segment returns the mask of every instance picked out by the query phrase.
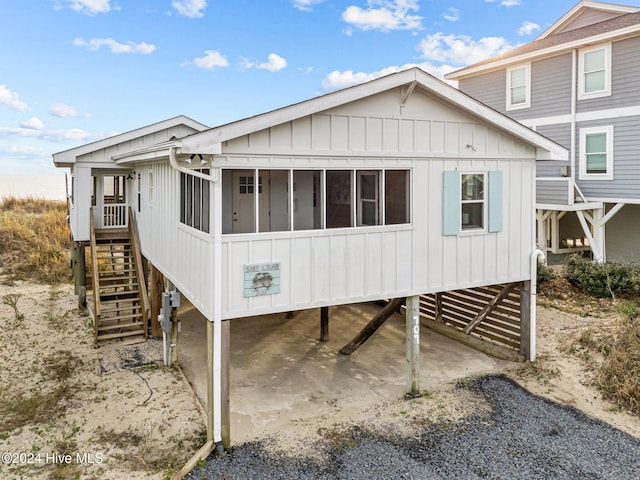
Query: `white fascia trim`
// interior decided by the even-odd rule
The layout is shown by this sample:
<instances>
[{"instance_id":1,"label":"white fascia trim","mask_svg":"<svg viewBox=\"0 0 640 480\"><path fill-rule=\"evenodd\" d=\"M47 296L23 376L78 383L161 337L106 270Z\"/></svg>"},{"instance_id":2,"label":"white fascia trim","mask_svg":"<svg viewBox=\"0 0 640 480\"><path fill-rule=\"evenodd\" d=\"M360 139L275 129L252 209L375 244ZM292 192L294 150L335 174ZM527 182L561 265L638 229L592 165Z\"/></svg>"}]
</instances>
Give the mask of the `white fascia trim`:
<instances>
[{"instance_id":1,"label":"white fascia trim","mask_svg":"<svg viewBox=\"0 0 640 480\"><path fill-rule=\"evenodd\" d=\"M576 122L584 122L602 120L614 118L623 118L636 116L640 116L640 104L634 106L630 106L611 109L596 110L578 113L576 117ZM520 120L521 123L531 128L550 125L570 123L572 115L568 114L554 116L526 119Z\"/></svg>"},{"instance_id":2,"label":"white fascia trim","mask_svg":"<svg viewBox=\"0 0 640 480\"><path fill-rule=\"evenodd\" d=\"M509 65L531 61L564 53L577 48L581 48L588 44L602 43L623 37L630 36L640 32L640 24L593 36L558 45L512 57L507 58L493 62L486 63L475 67L471 66L446 74L444 79L451 80L458 80L477 75L504 68Z\"/></svg>"},{"instance_id":3,"label":"white fascia trim","mask_svg":"<svg viewBox=\"0 0 640 480\"><path fill-rule=\"evenodd\" d=\"M583 9L590 8L604 11L624 14L629 13L634 13L640 10L639 8L635 7L598 2L586 0L582 0L540 35L535 40L539 40L550 36L563 28Z\"/></svg>"},{"instance_id":4,"label":"white fascia trim","mask_svg":"<svg viewBox=\"0 0 640 480\"><path fill-rule=\"evenodd\" d=\"M119 134L100 140L67 150L52 154L55 166L64 166L75 163L77 157L89 153L150 134L183 124L197 130L201 131L210 128L205 125L185 116L181 115L160 122Z\"/></svg>"},{"instance_id":5,"label":"white fascia trim","mask_svg":"<svg viewBox=\"0 0 640 480\"><path fill-rule=\"evenodd\" d=\"M490 108L458 90L417 68L412 68L342 90L286 107L189 136L181 139L181 154L209 152L214 148L220 148L222 142L265 129L306 116L323 111L405 85L415 81L428 92L485 121L535 147L538 153L536 160L568 160L568 150L558 144L535 132L516 121Z\"/></svg>"}]
</instances>

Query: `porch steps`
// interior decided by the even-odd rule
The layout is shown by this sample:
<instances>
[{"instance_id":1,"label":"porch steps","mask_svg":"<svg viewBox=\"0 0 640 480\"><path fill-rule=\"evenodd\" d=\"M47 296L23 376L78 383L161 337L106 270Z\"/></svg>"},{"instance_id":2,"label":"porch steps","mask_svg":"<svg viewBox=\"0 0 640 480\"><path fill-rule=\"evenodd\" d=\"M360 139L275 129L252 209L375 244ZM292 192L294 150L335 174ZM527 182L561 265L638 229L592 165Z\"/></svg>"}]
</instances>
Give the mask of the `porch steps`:
<instances>
[{"instance_id":1,"label":"porch steps","mask_svg":"<svg viewBox=\"0 0 640 480\"><path fill-rule=\"evenodd\" d=\"M146 341L146 325L142 300L141 286L139 284L136 257L129 231L125 229L95 230L95 248L94 257L97 264L97 284L94 289L94 297L98 297L100 308L100 313L95 321L95 338L98 345L117 340L133 343Z\"/></svg>"}]
</instances>

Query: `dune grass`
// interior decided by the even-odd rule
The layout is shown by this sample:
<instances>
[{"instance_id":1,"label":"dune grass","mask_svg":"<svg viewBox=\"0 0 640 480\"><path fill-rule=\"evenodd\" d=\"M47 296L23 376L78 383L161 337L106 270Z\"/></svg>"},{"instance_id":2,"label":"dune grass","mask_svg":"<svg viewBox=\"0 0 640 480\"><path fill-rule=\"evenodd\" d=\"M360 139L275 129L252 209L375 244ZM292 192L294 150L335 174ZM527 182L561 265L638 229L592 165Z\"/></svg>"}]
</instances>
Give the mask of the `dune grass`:
<instances>
[{"instance_id":1,"label":"dune grass","mask_svg":"<svg viewBox=\"0 0 640 480\"><path fill-rule=\"evenodd\" d=\"M8 275L12 279L32 280L45 283L55 284L69 280L71 275L69 259L70 237L65 202L33 198L24 198L6 197L0 201L0 258L2 262L3 273Z\"/></svg>"}]
</instances>

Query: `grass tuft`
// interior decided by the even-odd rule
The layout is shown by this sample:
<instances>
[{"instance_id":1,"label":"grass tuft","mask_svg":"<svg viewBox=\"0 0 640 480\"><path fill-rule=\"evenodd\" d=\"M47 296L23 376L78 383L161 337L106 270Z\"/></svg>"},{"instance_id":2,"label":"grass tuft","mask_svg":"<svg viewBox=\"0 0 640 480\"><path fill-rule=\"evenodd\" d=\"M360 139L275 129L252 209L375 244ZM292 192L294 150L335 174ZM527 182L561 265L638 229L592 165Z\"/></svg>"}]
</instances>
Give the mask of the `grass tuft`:
<instances>
[{"instance_id":1,"label":"grass tuft","mask_svg":"<svg viewBox=\"0 0 640 480\"><path fill-rule=\"evenodd\" d=\"M70 243L70 235L67 218L66 206L64 202L32 198L22 198L6 197L0 203L0 259L4 273L9 275L11 279L33 280L45 283L57 284L70 279L69 257Z\"/></svg>"}]
</instances>

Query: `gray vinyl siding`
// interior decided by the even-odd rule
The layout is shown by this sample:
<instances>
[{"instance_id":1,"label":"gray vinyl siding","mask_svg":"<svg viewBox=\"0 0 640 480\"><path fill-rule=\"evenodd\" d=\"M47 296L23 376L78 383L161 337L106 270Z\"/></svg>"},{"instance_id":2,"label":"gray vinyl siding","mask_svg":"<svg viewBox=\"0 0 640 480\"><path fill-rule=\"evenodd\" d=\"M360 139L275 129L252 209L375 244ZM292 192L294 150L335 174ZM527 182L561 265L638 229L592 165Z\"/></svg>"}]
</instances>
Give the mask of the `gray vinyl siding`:
<instances>
[{"instance_id":1,"label":"gray vinyl siding","mask_svg":"<svg viewBox=\"0 0 640 480\"><path fill-rule=\"evenodd\" d=\"M625 205L606 225L606 239L607 261L618 262L629 262L640 263L640 250L638 246L640 242L640 205Z\"/></svg>"},{"instance_id":2,"label":"gray vinyl siding","mask_svg":"<svg viewBox=\"0 0 640 480\"><path fill-rule=\"evenodd\" d=\"M506 113L506 72L504 69L482 75L460 80L458 88L465 93L479 101L502 113Z\"/></svg>"},{"instance_id":3,"label":"gray vinyl siding","mask_svg":"<svg viewBox=\"0 0 640 480\"><path fill-rule=\"evenodd\" d=\"M580 152L579 147L579 128L588 127L614 125L614 151L613 180L581 180L577 175L577 182L585 196L596 198L619 198L640 199L640 116L615 119L606 119L601 121L583 122L578 125L578 133L576 137L576 150L577 154L576 169L579 173Z\"/></svg>"},{"instance_id":4,"label":"gray vinyl siding","mask_svg":"<svg viewBox=\"0 0 640 480\"><path fill-rule=\"evenodd\" d=\"M554 141L568 148L570 144L571 134L571 125L567 123L568 124L561 124L541 126L535 128L537 132ZM569 167L570 162L550 161L538 161L536 164L536 173L537 177L556 177L560 176L560 167Z\"/></svg>"},{"instance_id":5,"label":"gray vinyl siding","mask_svg":"<svg viewBox=\"0 0 640 480\"><path fill-rule=\"evenodd\" d=\"M640 75L640 37L635 37L612 43L612 59L611 96L602 97L593 99L582 100L578 100L577 105L577 113L605 109L618 108L633 105L640 105L640 90L638 87L638 82Z\"/></svg>"},{"instance_id":6,"label":"gray vinyl siding","mask_svg":"<svg viewBox=\"0 0 640 480\"><path fill-rule=\"evenodd\" d=\"M511 117L518 120L551 116L569 113L571 106L571 54L564 54L531 63L531 81L532 85L531 96L531 108L508 112Z\"/></svg>"}]
</instances>

